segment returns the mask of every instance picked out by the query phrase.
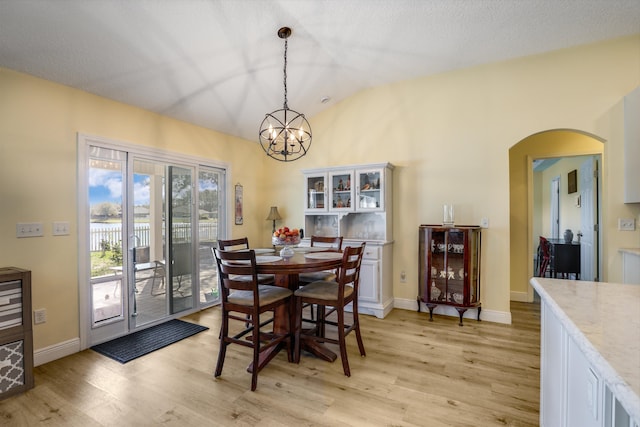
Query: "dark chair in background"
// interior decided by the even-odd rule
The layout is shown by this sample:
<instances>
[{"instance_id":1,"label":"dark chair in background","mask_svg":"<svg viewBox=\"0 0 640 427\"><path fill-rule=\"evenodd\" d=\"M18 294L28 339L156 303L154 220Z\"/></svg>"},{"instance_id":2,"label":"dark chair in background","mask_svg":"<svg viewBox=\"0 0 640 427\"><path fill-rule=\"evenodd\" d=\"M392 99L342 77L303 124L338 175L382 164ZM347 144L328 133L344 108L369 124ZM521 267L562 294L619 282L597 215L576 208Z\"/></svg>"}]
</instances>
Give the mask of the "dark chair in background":
<instances>
[{"instance_id":1,"label":"dark chair in background","mask_svg":"<svg viewBox=\"0 0 640 427\"><path fill-rule=\"evenodd\" d=\"M218 240L218 248L225 251L245 251L250 249L248 240L247 236L242 238L225 240L221 239ZM258 277L258 284L275 284L275 276L267 274L259 274ZM250 278L246 278L247 280Z\"/></svg>"},{"instance_id":2,"label":"dark chair in background","mask_svg":"<svg viewBox=\"0 0 640 427\"><path fill-rule=\"evenodd\" d=\"M536 273L536 277L546 277L547 273L549 273L549 277L553 277L552 265L551 260L551 244L545 237L541 236L539 238L539 244L537 253L537 257L538 267Z\"/></svg>"},{"instance_id":3,"label":"dark chair in background","mask_svg":"<svg viewBox=\"0 0 640 427\"><path fill-rule=\"evenodd\" d=\"M327 250L340 251L342 250L343 237L341 236L335 237L311 236L310 243L310 247L320 247L327 248ZM303 286L316 281L335 281L337 276L335 271L325 271L302 273L299 274L299 286ZM310 307L310 319L313 320L315 319L313 304L307 304L302 308Z\"/></svg>"},{"instance_id":4,"label":"dark chair in background","mask_svg":"<svg viewBox=\"0 0 640 427\"><path fill-rule=\"evenodd\" d=\"M341 251L342 249L343 236L335 237L312 236L310 242L310 247L326 247L328 250ZM335 271L322 271L318 272L302 273L299 276L299 282L300 286L320 280L330 281L336 279L336 275Z\"/></svg>"}]
</instances>

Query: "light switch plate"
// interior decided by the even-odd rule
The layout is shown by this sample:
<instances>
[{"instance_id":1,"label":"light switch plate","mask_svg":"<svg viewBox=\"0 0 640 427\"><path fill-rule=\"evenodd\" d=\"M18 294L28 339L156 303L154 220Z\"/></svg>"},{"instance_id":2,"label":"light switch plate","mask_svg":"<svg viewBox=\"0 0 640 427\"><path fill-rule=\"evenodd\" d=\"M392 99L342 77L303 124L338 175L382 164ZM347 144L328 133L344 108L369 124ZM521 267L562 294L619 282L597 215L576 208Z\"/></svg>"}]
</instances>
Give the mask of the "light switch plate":
<instances>
[{"instance_id":1,"label":"light switch plate","mask_svg":"<svg viewBox=\"0 0 640 427\"><path fill-rule=\"evenodd\" d=\"M52 229L52 234L55 236L69 235L70 233L69 228L70 230L70 223L67 221L55 221L57 222L53 222Z\"/></svg>"},{"instance_id":2,"label":"light switch plate","mask_svg":"<svg viewBox=\"0 0 640 427\"><path fill-rule=\"evenodd\" d=\"M44 235L43 228L43 222L35 222L33 223L18 223L16 226L16 237L20 238L31 237L40 237Z\"/></svg>"},{"instance_id":3,"label":"light switch plate","mask_svg":"<svg viewBox=\"0 0 640 427\"><path fill-rule=\"evenodd\" d=\"M631 218L619 218L618 221L618 230L621 231L635 231L635 219Z\"/></svg>"}]
</instances>

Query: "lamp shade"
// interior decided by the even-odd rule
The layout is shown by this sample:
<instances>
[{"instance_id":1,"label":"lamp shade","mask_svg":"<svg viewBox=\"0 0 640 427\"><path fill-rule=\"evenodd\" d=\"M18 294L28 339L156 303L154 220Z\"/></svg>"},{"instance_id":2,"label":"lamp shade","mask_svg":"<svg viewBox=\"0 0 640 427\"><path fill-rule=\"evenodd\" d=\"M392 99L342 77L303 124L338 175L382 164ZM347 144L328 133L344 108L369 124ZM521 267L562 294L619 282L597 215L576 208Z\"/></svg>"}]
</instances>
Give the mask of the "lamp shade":
<instances>
[{"instance_id":1,"label":"lamp shade","mask_svg":"<svg viewBox=\"0 0 640 427\"><path fill-rule=\"evenodd\" d=\"M277 209L277 206L272 206L270 209L270 211L268 217L267 216L266 220L271 220L273 221L282 219Z\"/></svg>"}]
</instances>

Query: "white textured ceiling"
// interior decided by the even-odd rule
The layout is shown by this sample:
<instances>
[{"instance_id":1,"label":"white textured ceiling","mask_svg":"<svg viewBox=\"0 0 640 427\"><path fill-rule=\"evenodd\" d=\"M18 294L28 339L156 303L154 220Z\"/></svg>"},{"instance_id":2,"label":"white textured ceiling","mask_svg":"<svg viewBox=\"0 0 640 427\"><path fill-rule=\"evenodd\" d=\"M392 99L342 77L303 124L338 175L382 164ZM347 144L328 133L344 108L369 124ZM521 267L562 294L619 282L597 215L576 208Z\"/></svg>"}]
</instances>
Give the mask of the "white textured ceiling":
<instances>
[{"instance_id":1,"label":"white textured ceiling","mask_svg":"<svg viewBox=\"0 0 640 427\"><path fill-rule=\"evenodd\" d=\"M293 29L289 42L287 78L289 108L305 113L313 125L312 115L361 90L392 82L640 33L640 0L57 0L0 0L0 66L23 72L229 134L257 141L258 127L265 113L283 107L283 41L275 34L282 25ZM330 97L331 101L321 104L322 97Z\"/></svg>"}]
</instances>

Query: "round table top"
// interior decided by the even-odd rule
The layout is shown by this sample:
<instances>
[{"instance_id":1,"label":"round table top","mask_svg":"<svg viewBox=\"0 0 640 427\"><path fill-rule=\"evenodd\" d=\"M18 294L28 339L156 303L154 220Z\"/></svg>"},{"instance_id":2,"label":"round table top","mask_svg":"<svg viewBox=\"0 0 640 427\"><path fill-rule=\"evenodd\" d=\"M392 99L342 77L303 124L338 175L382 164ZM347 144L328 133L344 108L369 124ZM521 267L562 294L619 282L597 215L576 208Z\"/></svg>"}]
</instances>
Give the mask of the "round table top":
<instances>
[{"instance_id":1,"label":"round table top","mask_svg":"<svg viewBox=\"0 0 640 427\"><path fill-rule=\"evenodd\" d=\"M283 258L277 261L257 264L257 271L261 274L297 274L305 272L310 272L328 270L339 267L342 262L342 257L329 259L319 259L315 257L304 256L310 254L296 253L290 258ZM312 254L329 253L339 253L337 252L314 252Z\"/></svg>"}]
</instances>

